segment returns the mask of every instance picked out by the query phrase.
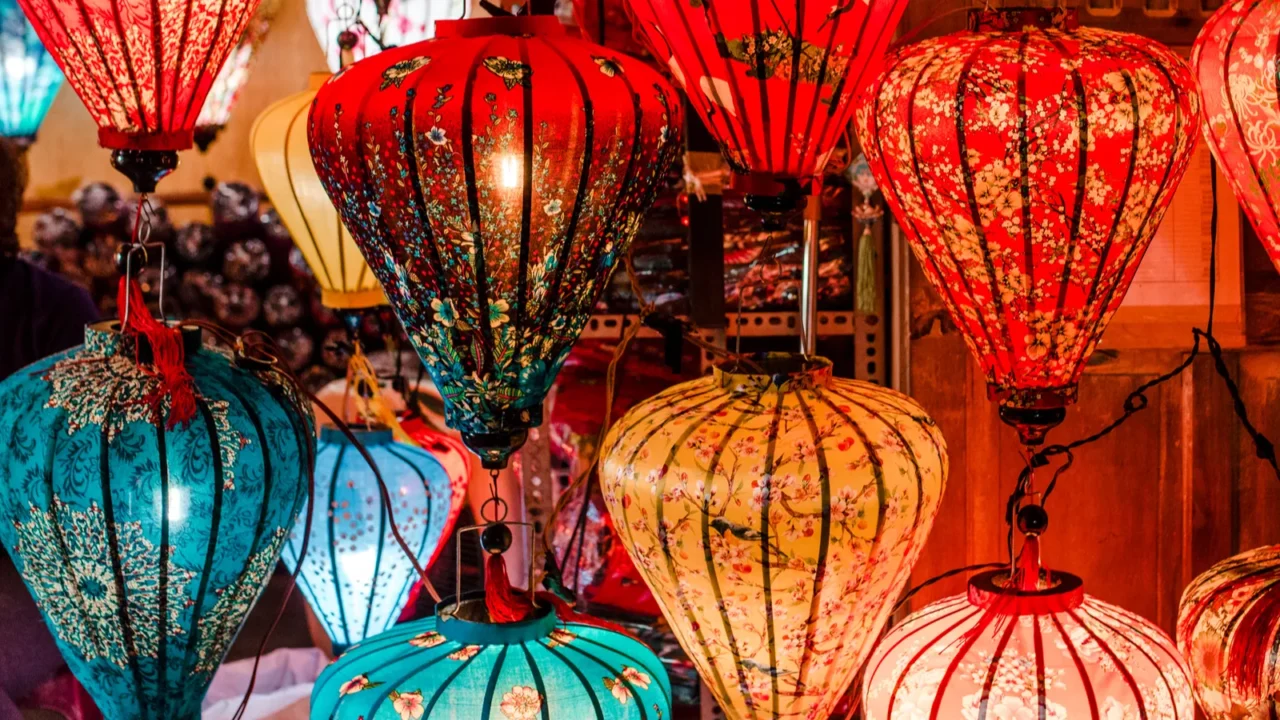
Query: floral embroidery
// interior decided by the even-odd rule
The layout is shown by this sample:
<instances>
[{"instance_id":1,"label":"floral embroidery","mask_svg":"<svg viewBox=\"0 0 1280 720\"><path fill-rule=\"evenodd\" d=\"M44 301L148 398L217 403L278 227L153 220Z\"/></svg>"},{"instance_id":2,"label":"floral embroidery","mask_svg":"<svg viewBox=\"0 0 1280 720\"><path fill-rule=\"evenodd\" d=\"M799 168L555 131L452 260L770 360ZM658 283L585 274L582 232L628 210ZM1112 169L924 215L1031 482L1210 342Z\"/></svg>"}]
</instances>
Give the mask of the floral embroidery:
<instances>
[{"instance_id":1,"label":"floral embroidery","mask_svg":"<svg viewBox=\"0 0 1280 720\"><path fill-rule=\"evenodd\" d=\"M531 87L532 68L528 64L499 56L484 59L483 64L486 69L503 79L507 89L511 90L517 85L521 85L527 88Z\"/></svg>"},{"instance_id":2,"label":"floral embroidery","mask_svg":"<svg viewBox=\"0 0 1280 720\"><path fill-rule=\"evenodd\" d=\"M383 91L394 85L398 90L405 78L429 64L431 58L425 57L416 57L395 63L383 71L381 84L378 90Z\"/></svg>"},{"instance_id":3,"label":"floral embroidery","mask_svg":"<svg viewBox=\"0 0 1280 720\"><path fill-rule=\"evenodd\" d=\"M216 590L217 602L199 621L199 641L197 645L197 658L194 671L200 673L211 673L216 670L239 629L239 624L257 600L279 557L282 544L288 535L284 528L278 528L269 535L265 544L249 558L243 571L233 583Z\"/></svg>"},{"instance_id":4,"label":"floral embroidery","mask_svg":"<svg viewBox=\"0 0 1280 720\"><path fill-rule=\"evenodd\" d=\"M619 677L615 678L604 678L604 685L618 702L625 705L631 697L632 691L628 685L645 690L649 688L651 680L649 675L635 668L629 666L624 668Z\"/></svg>"},{"instance_id":5,"label":"floral embroidery","mask_svg":"<svg viewBox=\"0 0 1280 720\"><path fill-rule=\"evenodd\" d=\"M417 720L423 716L425 710L421 691L402 692L392 691L388 697L392 700L393 708L398 714L401 720Z\"/></svg>"},{"instance_id":6,"label":"floral embroidery","mask_svg":"<svg viewBox=\"0 0 1280 720\"><path fill-rule=\"evenodd\" d=\"M409 644L421 648L431 648L442 644L446 641L442 634L435 631L428 631L418 634L409 640Z\"/></svg>"},{"instance_id":7,"label":"floral embroidery","mask_svg":"<svg viewBox=\"0 0 1280 720\"><path fill-rule=\"evenodd\" d=\"M534 687L522 686L514 686L508 692L504 693L500 706L500 710L508 720L535 720L541 710L543 699Z\"/></svg>"},{"instance_id":8,"label":"floral embroidery","mask_svg":"<svg viewBox=\"0 0 1280 720\"><path fill-rule=\"evenodd\" d=\"M459 661L469 660L480 652L483 646L475 645L467 645L447 655L448 659Z\"/></svg>"},{"instance_id":9,"label":"floral embroidery","mask_svg":"<svg viewBox=\"0 0 1280 720\"><path fill-rule=\"evenodd\" d=\"M576 634L562 628L557 628L552 630L546 643L548 647L558 647L570 644L577 638Z\"/></svg>"},{"instance_id":10,"label":"floral embroidery","mask_svg":"<svg viewBox=\"0 0 1280 720\"><path fill-rule=\"evenodd\" d=\"M342 684L339 689L339 695L343 696L380 686L383 683L371 681L366 674L361 674Z\"/></svg>"}]
</instances>

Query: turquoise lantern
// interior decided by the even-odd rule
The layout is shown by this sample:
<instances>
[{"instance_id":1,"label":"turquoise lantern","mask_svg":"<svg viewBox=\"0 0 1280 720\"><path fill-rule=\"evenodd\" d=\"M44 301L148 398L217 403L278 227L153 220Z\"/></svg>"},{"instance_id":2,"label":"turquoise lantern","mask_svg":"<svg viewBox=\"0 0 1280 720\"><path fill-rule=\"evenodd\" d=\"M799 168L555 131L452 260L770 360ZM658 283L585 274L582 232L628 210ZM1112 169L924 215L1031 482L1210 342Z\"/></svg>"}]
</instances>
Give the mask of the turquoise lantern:
<instances>
[{"instance_id":1,"label":"turquoise lantern","mask_svg":"<svg viewBox=\"0 0 1280 720\"><path fill-rule=\"evenodd\" d=\"M195 720L210 680L264 586L306 496L314 433L310 409L272 364L202 347L199 329L187 327L152 360L150 335L122 334L114 322L87 327L84 345L39 361L0 384L0 537L40 608L67 663L108 720Z\"/></svg>"},{"instance_id":2,"label":"turquoise lantern","mask_svg":"<svg viewBox=\"0 0 1280 720\"><path fill-rule=\"evenodd\" d=\"M336 655L366 637L387 630L396 622L416 576L415 568L392 534L391 519L418 558L433 558L454 520L451 479L439 460L426 450L394 440L390 428L351 430L374 460L392 498L392 516L388 516L374 472L364 457L341 431L328 427L322 429L316 453L315 496L319 512L312 514L310 543L298 577L299 588L330 638ZM302 545L306 511L298 520L282 560L293 571Z\"/></svg>"},{"instance_id":3,"label":"turquoise lantern","mask_svg":"<svg viewBox=\"0 0 1280 720\"><path fill-rule=\"evenodd\" d=\"M46 50L20 8L17 0L0 0L0 135L15 141L24 147L32 142L64 78L52 57Z\"/></svg>"},{"instance_id":4,"label":"turquoise lantern","mask_svg":"<svg viewBox=\"0 0 1280 720\"><path fill-rule=\"evenodd\" d=\"M670 682L659 660L647 646L629 636L576 618L560 620L547 604L537 608L529 619L499 624L486 620L485 601L473 594L456 605L445 606L436 616L403 624L353 647L322 673L312 692L311 720L670 720Z\"/></svg>"}]
</instances>

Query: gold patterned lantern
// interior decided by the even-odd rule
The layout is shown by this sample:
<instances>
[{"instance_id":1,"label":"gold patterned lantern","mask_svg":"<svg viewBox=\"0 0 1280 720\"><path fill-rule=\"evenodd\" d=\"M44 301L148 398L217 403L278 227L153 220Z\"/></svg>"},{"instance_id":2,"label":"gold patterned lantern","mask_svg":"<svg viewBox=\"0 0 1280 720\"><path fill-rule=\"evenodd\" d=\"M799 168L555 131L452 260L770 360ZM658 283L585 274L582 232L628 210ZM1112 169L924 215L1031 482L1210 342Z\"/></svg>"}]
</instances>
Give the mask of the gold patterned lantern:
<instances>
[{"instance_id":1,"label":"gold patterned lantern","mask_svg":"<svg viewBox=\"0 0 1280 720\"><path fill-rule=\"evenodd\" d=\"M678 639L729 718L826 718L861 664L914 565L937 512L948 468L944 440L934 423L912 399L876 385L832 377L829 360L774 353L757 359L755 375L719 367L713 375L683 383L639 404L618 421L605 440L601 476L605 499L622 541L657 598Z\"/></svg>"},{"instance_id":2,"label":"gold patterned lantern","mask_svg":"<svg viewBox=\"0 0 1280 720\"><path fill-rule=\"evenodd\" d=\"M385 295L325 191L316 172L307 143L307 116L318 89L330 76L326 73L312 74L308 89L272 104L257 118L251 132L251 147L265 190L320 286L322 303L333 309L360 309L386 304Z\"/></svg>"}]
</instances>

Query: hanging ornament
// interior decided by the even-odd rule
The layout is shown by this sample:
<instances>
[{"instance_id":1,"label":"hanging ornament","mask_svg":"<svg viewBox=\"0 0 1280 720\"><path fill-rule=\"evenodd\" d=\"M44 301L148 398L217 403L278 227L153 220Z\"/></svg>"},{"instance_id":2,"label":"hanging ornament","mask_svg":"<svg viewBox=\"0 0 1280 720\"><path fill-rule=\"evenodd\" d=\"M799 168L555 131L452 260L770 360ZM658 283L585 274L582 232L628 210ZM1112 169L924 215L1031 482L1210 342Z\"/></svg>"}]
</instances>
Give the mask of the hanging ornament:
<instances>
[{"instance_id":1,"label":"hanging ornament","mask_svg":"<svg viewBox=\"0 0 1280 720\"><path fill-rule=\"evenodd\" d=\"M1192 47L1191 62L1200 84L1205 119L1204 132L1210 149L1226 175L1240 203L1276 267L1280 269L1280 217L1277 212L1280 196L1276 185L1279 157L1271 141L1280 118L1275 70L1277 59L1277 42L1280 37L1280 7L1274 3L1237 0L1223 4L1205 23Z\"/></svg>"},{"instance_id":2,"label":"hanging ornament","mask_svg":"<svg viewBox=\"0 0 1280 720\"><path fill-rule=\"evenodd\" d=\"M385 49L416 43L434 36L437 21L461 17L469 3L465 0L306 0L306 11L313 31L325 53L330 71L336 73L342 66L342 49L336 39L344 32L352 32L352 59L357 60L371 56Z\"/></svg>"},{"instance_id":3,"label":"hanging ornament","mask_svg":"<svg viewBox=\"0 0 1280 720\"><path fill-rule=\"evenodd\" d=\"M0 0L0 136L16 142L23 149L32 143L63 80L62 74L23 13L16 0Z\"/></svg>"},{"instance_id":4,"label":"hanging ornament","mask_svg":"<svg viewBox=\"0 0 1280 720\"><path fill-rule=\"evenodd\" d=\"M639 227L663 174L679 151L679 100L659 75L640 62L568 36L554 16L519 16L438 22L436 39L384 52L347 68L320 89L310 115L309 140L317 171L445 398L447 421L489 469L501 468L541 419L542 403L559 367Z\"/></svg>"},{"instance_id":5,"label":"hanging ornament","mask_svg":"<svg viewBox=\"0 0 1280 720\"><path fill-rule=\"evenodd\" d=\"M0 430L9 441L0 446L0 537L40 608L70 668L107 718L199 718L202 699L211 679L270 575L305 497L311 457L312 418L290 384L270 363L213 351L201 345L199 329L182 326L180 335L150 317L135 281L122 286L120 305L128 330L122 333L117 322L87 327L85 344L38 362L0 384Z\"/></svg>"},{"instance_id":6,"label":"hanging ornament","mask_svg":"<svg viewBox=\"0 0 1280 720\"><path fill-rule=\"evenodd\" d=\"M98 126L100 146L113 150L112 165L131 180L137 193L154 192L156 183L178 166L177 151L191 147L196 119L216 76L258 5L259 0L230 0L220 3L178 0L162 4L140 0L18 0L44 44L56 60Z\"/></svg>"},{"instance_id":7,"label":"hanging ornament","mask_svg":"<svg viewBox=\"0 0 1280 720\"><path fill-rule=\"evenodd\" d=\"M614 425L605 440L600 472L605 501L631 557L657 598L677 638L730 720L758 717L826 718L861 664L912 569L937 511L947 472L944 440L931 419L909 397L868 383L833 378L828 359L778 354L758 357L756 373L717 367L713 375L681 384L637 405Z\"/></svg>"},{"instance_id":8,"label":"hanging ornament","mask_svg":"<svg viewBox=\"0 0 1280 720\"><path fill-rule=\"evenodd\" d=\"M1280 641L1280 545L1255 549L1220 562L1195 579L1184 592L1180 606L1177 632L1179 647L1188 660L1195 679L1194 690L1201 709L1212 720L1268 720L1280 714L1280 662L1274 649Z\"/></svg>"},{"instance_id":9,"label":"hanging ornament","mask_svg":"<svg viewBox=\"0 0 1280 720\"><path fill-rule=\"evenodd\" d=\"M282 4L282 0L262 0L260 4L215 79L196 121L194 133L194 142L202 153L206 152L230 119L230 115L248 79L250 66L255 54L263 42Z\"/></svg>"},{"instance_id":10,"label":"hanging ornament","mask_svg":"<svg viewBox=\"0 0 1280 720\"><path fill-rule=\"evenodd\" d=\"M251 132L250 145L266 192L310 268L320 288L322 304L333 309L354 310L385 304L386 297L322 186L307 145L307 115L318 90L330 76L319 72L312 75L309 89L271 104L256 120Z\"/></svg>"},{"instance_id":11,"label":"hanging ornament","mask_svg":"<svg viewBox=\"0 0 1280 720\"><path fill-rule=\"evenodd\" d=\"M1124 295L1187 166L1200 127L1195 85L1184 62L1159 43L1134 35L1078 26L1075 9L1021 9L970 12L970 30L904 47L889 56L887 69L859 98L856 121L862 146L885 198L896 215L926 275L943 300L985 374L991 399L999 402L1002 419L1017 427L1023 443L1038 444L1075 399L1081 373Z\"/></svg>"},{"instance_id":12,"label":"hanging ornament","mask_svg":"<svg viewBox=\"0 0 1280 720\"><path fill-rule=\"evenodd\" d=\"M734 174L733 184L747 194L746 204L762 212L775 213L794 209L814 178L820 177L830 156L847 127L855 92L875 72L907 2L903 0L838 0L833 3L790 4L755 0L701 0L695 3L660 0L630 0L634 23L659 62L667 63L705 125L717 141Z\"/></svg>"}]
</instances>

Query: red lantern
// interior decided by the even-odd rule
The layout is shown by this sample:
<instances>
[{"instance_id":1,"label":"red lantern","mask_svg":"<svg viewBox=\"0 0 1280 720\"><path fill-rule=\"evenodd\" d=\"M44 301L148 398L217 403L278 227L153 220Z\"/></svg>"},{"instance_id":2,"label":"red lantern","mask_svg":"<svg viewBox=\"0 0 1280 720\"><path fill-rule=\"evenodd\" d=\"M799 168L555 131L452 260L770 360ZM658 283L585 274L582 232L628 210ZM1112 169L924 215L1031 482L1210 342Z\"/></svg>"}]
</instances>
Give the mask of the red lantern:
<instances>
[{"instance_id":1,"label":"red lantern","mask_svg":"<svg viewBox=\"0 0 1280 720\"><path fill-rule=\"evenodd\" d=\"M1275 70L1277 61L1277 42L1280 38L1280 3L1237 0L1225 4L1208 19L1198 36L1192 50L1191 61L1202 90L1206 137L1211 151L1221 165L1237 197L1274 264L1280 269L1280 184L1280 111Z\"/></svg>"},{"instance_id":2,"label":"red lantern","mask_svg":"<svg viewBox=\"0 0 1280 720\"><path fill-rule=\"evenodd\" d=\"M573 17L585 39L603 46L638 57L648 57L648 52L634 32L630 14L626 6L628 0L573 0Z\"/></svg>"},{"instance_id":3,"label":"red lantern","mask_svg":"<svg viewBox=\"0 0 1280 720\"><path fill-rule=\"evenodd\" d=\"M224 0L217 3L181 0L159 3L146 0L18 0L26 14L99 127L99 144L113 150L112 165L132 180L138 192L153 192L157 181L177 166L177 151L192 147L195 123L214 80L261 0Z\"/></svg>"},{"instance_id":4,"label":"red lantern","mask_svg":"<svg viewBox=\"0 0 1280 720\"><path fill-rule=\"evenodd\" d=\"M694 2L663 0L629 0L634 22L657 59L668 64L735 173L734 183L748 194L748 205L764 212L792 209L813 178L819 175L847 126L854 94L876 69L906 5L906 0L838 0L834 2L782 3L766 0L701 0Z\"/></svg>"},{"instance_id":5,"label":"red lantern","mask_svg":"<svg viewBox=\"0 0 1280 720\"><path fill-rule=\"evenodd\" d=\"M906 47L890 55L885 72L859 97L856 124L870 166L927 277L942 298L987 377L990 397L1000 403L1002 418L1017 427L1024 443L1039 443L1075 399L1082 370L1123 297L1188 164L1199 129L1198 100L1188 67L1167 48L1143 37L1078 26L1074 10L1013 9L971 13L970 30Z\"/></svg>"}]
</instances>

